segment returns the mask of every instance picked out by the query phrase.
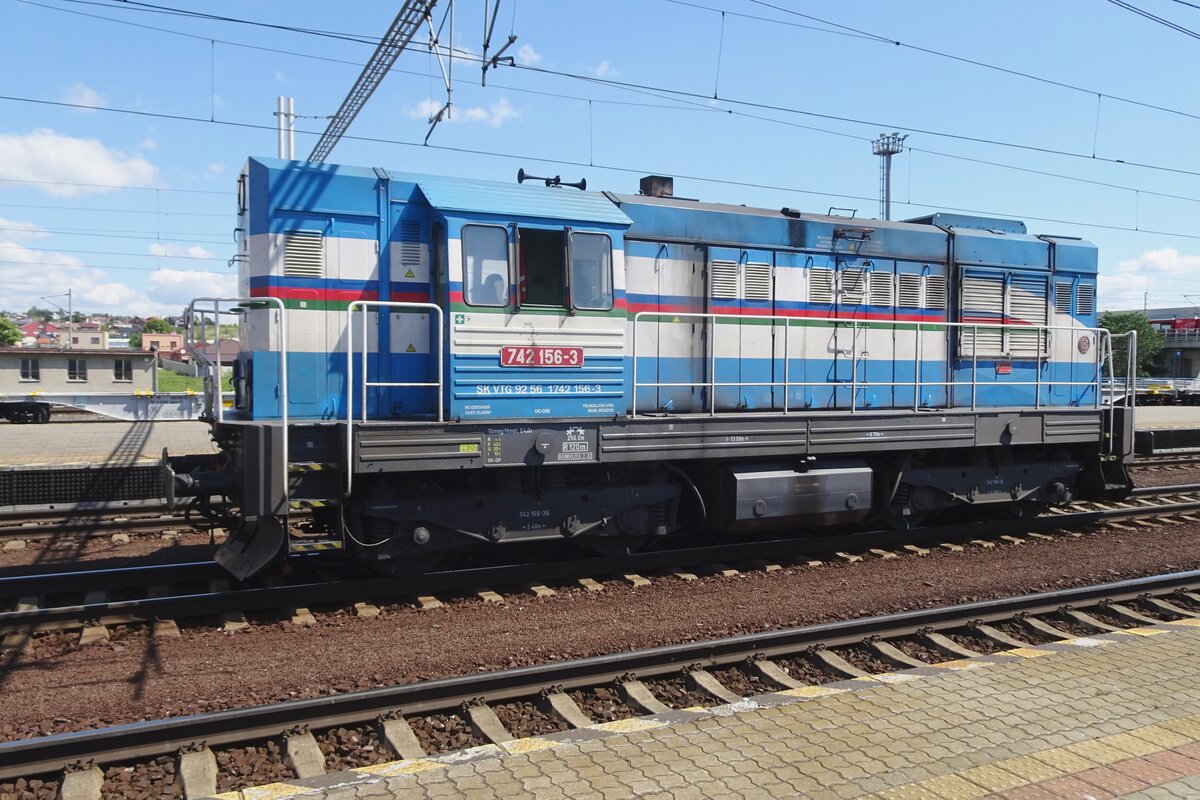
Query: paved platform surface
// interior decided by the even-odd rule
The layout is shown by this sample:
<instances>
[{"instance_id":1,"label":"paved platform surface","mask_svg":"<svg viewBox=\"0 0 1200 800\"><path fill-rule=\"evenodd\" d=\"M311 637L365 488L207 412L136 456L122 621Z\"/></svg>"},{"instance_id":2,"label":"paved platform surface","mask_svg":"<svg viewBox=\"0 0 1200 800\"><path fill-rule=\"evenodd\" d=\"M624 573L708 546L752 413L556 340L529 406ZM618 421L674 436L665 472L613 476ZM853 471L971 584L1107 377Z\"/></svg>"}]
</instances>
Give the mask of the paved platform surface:
<instances>
[{"instance_id":1,"label":"paved platform surface","mask_svg":"<svg viewBox=\"0 0 1200 800\"><path fill-rule=\"evenodd\" d=\"M661 800L696 798L875 798L879 800L1046 800L1050 798L1200 798L1200 620L1053 644L864 679L770 694L704 712L684 711L477 748L452 755L409 760L221 795L242 800L385 798L641 798Z\"/></svg>"},{"instance_id":2,"label":"paved platform surface","mask_svg":"<svg viewBox=\"0 0 1200 800\"><path fill-rule=\"evenodd\" d=\"M168 447L173 456L217 452L208 435L208 424L196 421L136 422L117 421L52 422L36 426L0 423L0 466L20 465L103 464L122 466L158 461L163 447Z\"/></svg>"},{"instance_id":3,"label":"paved platform surface","mask_svg":"<svg viewBox=\"0 0 1200 800\"><path fill-rule=\"evenodd\" d=\"M117 421L53 422L45 425L16 425L0 422L0 466L10 465L100 463L128 464L157 460L164 445L177 455L215 452L205 423L196 421L132 422ZM1147 407L1139 409L1137 423L1138 428L1200 427L1200 407Z\"/></svg>"},{"instance_id":4,"label":"paved platform surface","mask_svg":"<svg viewBox=\"0 0 1200 800\"><path fill-rule=\"evenodd\" d=\"M1136 411L1135 424L1138 429L1155 428L1200 428L1200 406L1139 406Z\"/></svg>"}]
</instances>

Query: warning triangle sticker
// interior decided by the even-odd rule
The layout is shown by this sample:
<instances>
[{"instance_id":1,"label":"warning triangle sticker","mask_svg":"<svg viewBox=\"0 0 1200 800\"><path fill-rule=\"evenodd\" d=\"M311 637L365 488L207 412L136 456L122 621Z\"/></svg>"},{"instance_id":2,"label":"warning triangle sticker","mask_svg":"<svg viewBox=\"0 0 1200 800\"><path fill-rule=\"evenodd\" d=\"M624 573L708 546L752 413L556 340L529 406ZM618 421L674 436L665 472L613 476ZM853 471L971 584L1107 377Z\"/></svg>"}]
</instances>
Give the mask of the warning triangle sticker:
<instances>
[{"instance_id":1,"label":"warning triangle sticker","mask_svg":"<svg viewBox=\"0 0 1200 800\"><path fill-rule=\"evenodd\" d=\"M416 352L414 345L411 342L407 347L405 352L409 353L413 353Z\"/></svg>"},{"instance_id":2,"label":"warning triangle sticker","mask_svg":"<svg viewBox=\"0 0 1200 800\"><path fill-rule=\"evenodd\" d=\"M416 276L411 268L406 271L406 272L404 276L406 278L413 278Z\"/></svg>"},{"instance_id":3,"label":"warning triangle sticker","mask_svg":"<svg viewBox=\"0 0 1200 800\"><path fill-rule=\"evenodd\" d=\"M680 318L677 316L675 316L672 321L673 322L677 323L680 322Z\"/></svg>"}]
</instances>

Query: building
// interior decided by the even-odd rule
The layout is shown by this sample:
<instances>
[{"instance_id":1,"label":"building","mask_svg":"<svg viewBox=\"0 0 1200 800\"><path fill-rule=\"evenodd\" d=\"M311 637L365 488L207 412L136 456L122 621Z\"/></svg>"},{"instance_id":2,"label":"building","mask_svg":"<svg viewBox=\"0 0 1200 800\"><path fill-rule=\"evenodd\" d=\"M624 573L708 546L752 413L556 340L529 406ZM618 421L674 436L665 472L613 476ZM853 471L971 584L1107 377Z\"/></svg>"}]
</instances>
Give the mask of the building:
<instances>
[{"instance_id":1,"label":"building","mask_svg":"<svg viewBox=\"0 0 1200 800\"><path fill-rule=\"evenodd\" d=\"M1190 306L1136 310L1147 316L1152 326L1164 335L1164 345L1155 364L1151 368L1150 373L1156 377L1179 379L1191 379L1200 378L1200 306Z\"/></svg>"},{"instance_id":2,"label":"building","mask_svg":"<svg viewBox=\"0 0 1200 800\"><path fill-rule=\"evenodd\" d=\"M142 333L142 350L148 352L160 352L165 353L176 350L183 346L183 333Z\"/></svg>"},{"instance_id":3,"label":"building","mask_svg":"<svg viewBox=\"0 0 1200 800\"><path fill-rule=\"evenodd\" d=\"M99 325L95 323L76 323L71 332L71 348L99 349L104 350L109 349L109 335L107 331L101 330Z\"/></svg>"},{"instance_id":4,"label":"building","mask_svg":"<svg viewBox=\"0 0 1200 800\"><path fill-rule=\"evenodd\" d=\"M85 393L155 391L155 355L133 351L88 349L0 348L0 394L23 395L34 392L57 393Z\"/></svg>"}]
</instances>

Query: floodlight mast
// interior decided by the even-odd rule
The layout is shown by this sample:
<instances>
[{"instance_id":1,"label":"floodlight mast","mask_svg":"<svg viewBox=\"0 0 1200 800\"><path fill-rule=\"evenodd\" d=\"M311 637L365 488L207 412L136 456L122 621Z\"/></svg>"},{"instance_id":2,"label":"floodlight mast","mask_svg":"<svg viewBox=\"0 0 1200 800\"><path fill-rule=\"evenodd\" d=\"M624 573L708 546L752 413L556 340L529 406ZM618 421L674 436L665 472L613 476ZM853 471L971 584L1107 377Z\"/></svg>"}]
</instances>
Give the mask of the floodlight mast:
<instances>
[{"instance_id":1,"label":"floodlight mast","mask_svg":"<svg viewBox=\"0 0 1200 800\"><path fill-rule=\"evenodd\" d=\"M323 162L329 155L402 52L407 46L423 21L428 18L438 0L406 0L390 27L381 39L376 49L314 148L308 160L312 162Z\"/></svg>"},{"instance_id":2,"label":"floodlight mast","mask_svg":"<svg viewBox=\"0 0 1200 800\"><path fill-rule=\"evenodd\" d=\"M897 131L890 134L881 133L879 138L872 141L873 153L881 158L880 171L880 217L884 220L891 220L891 164L892 156L903 152L906 135L900 135Z\"/></svg>"}]
</instances>

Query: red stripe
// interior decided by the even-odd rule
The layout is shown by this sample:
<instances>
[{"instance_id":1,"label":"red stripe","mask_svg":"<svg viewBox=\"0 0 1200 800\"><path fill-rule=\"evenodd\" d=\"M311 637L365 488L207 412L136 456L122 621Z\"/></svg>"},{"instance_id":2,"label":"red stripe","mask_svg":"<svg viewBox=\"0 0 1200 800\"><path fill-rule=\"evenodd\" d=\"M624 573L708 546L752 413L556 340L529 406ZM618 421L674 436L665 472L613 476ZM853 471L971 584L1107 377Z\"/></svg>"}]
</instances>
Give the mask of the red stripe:
<instances>
[{"instance_id":1,"label":"red stripe","mask_svg":"<svg viewBox=\"0 0 1200 800\"><path fill-rule=\"evenodd\" d=\"M251 289L251 296L258 297L275 297L280 299L289 300L340 301L347 302L361 300L376 300L378 296L377 292L370 290L339 290L277 287L256 287Z\"/></svg>"}]
</instances>

